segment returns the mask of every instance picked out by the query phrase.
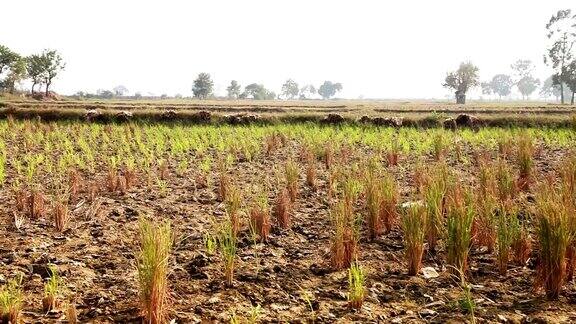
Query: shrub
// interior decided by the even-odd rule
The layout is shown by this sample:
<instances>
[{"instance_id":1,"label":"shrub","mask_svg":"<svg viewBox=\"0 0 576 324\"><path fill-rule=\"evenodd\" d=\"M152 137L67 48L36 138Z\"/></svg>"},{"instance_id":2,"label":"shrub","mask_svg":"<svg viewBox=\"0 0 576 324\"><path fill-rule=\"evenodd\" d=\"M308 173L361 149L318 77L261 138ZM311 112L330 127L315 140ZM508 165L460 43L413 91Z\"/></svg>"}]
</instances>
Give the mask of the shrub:
<instances>
[{"instance_id":1,"label":"shrub","mask_svg":"<svg viewBox=\"0 0 576 324\"><path fill-rule=\"evenodd\" d=\"M359 264L355 263L350 266L348 274L349 282L348 301L351 308L357 309L361 309L365 296L365 277L364 272L362 268Z\"/></svg>"},{"instance_id":2,"label":"shrub","mask_svg":"<svg viewBox=\"0 0 576 324\"><path fill-rule=\"evenodd\" d=\"M168 282L169 258L172 247L172 235L170 222L166 221L156 226L154 222L141 218L139 224L139 248L136 254L136 261L138 274L139 290L142 314L148 323L158 324L167 322L169 303Z\"/></svg>"},{"instance_id":3,"label":"shrub","mask_svg":"<svg viewBox=\"0 0 576 324\"><path fill-rule=\"evenodd\" d=\"M426 207L420 204L411 204L404 212L402 218L402 227L404 232L405 252L405 256L408 266L408 275L415 275L420 271L424 246L424 240L426 232Z\"/></svg>"}]
</instances>

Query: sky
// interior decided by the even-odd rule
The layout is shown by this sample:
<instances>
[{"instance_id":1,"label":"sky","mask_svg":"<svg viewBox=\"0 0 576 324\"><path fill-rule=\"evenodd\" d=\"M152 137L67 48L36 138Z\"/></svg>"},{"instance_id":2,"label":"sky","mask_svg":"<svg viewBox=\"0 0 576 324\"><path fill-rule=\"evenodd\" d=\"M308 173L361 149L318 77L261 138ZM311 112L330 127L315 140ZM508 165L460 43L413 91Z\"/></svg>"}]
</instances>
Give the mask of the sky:
<instances>
[{"instance_id":1,"label":"sky","mask_svg":"<svg viewBox=\"0 0 576 324\"><path fill-rule=\"evenodd\" d=\"M480 68L481 81L491 79L494 74L511 73L510 65L519 58L532 60L536 65L535 75L543 80L553 72L542 62L547 43L545 24L558 9L576 8L574 0L527 1L521 0L448 1L308 0L213 0L207 1L55 0L51 1L37 0L20 1L4 0L0 7L0 43L24 55L41 52L45 48L59 50L66 63L66 68L53 83L54 91L65 94L111 88L123 84L132 92L190 96L193 81L199 72L209 72L215 82L215 94L223 95L231 80L238 80L241 85L257 82L278 93L285 79L292 78L301 85L309 84L320 85L325 79L342 83L343 89L338 98L443 98L451 92L441 86L447 71L456 69L461 61L471 61Z\"/></svg>"}]
</instances>

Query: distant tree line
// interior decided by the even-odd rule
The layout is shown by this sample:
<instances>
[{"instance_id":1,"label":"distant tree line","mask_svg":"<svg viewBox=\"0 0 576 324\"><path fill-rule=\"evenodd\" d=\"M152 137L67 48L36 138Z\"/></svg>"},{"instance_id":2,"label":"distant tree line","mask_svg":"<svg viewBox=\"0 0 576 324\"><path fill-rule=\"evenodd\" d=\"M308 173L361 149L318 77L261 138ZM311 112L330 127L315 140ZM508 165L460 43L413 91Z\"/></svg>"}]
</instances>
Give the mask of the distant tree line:
<instances>
[{"instance_id":1,"label":"distant tree line","mask_svg":"<svg viewBox=\"0 0 576 324\"><path fill-rule=\"evenodd\" d=\"M35 90L41 93L43 85L45 87L44 91L46 96L48 96L53 81L66 66L61 56L57 51L45 49L42 53L28 56L23 56L3 45L0 45L0 90L14 93L18 84L27 79L31 81L31 93L34 94Z\"/></svg>"},{"instance_id":2,"label":"distant tree line","mask_svg":"<svg viewBox=\"0 0 576 324\"><path fill-rule=\"evenodd\" d=\"M317 88L310 84L305 85L301 87L292 79L288 79L282 86L280 96L273 91L266 89L264 85L256 83L247 84L242 91L242 87L236 80L232 80L230 84L226 89L227 93L227 98L234 99L274 100L283 98L288 100L297 99L308 99L316 94L320 95L323 99L328 99L332 97L338 92L342 90L342 84L330 81L326 81ZM200 73L193 83L192 91L195 98L204 99L213 97L213 90L214 84L209 73Z\"/></svg>"},{"instance_id":3,"label":"distant tree line","mask_svg":"<svg viewBox=\"0 0 576 324\"><path fill-rule=\"evenodd\" d=\"M564 104L567 97L571 97L570 101L573 106L575 100L576 88L576 15L569 9L558 11L549 21L546 25L547 34L550 44L544 57L544 63L550 66L555 72L543 83L539 94L544 97L554 96ZM529 99L530 95L540 86L541 82L532 75L534 66L530 60L521 59L511 65L513 76L506 74L496 74L490 81L479 82L479 68L470 62L463 62L456 71L450 72L446 75L443 86L454 91L456 102L461 104L465 103L467 90L480 85L482 89L482 93L486 95L495 95L501 98L509 95L515 85L523 99Z\"/></svg>"}]
</instances>

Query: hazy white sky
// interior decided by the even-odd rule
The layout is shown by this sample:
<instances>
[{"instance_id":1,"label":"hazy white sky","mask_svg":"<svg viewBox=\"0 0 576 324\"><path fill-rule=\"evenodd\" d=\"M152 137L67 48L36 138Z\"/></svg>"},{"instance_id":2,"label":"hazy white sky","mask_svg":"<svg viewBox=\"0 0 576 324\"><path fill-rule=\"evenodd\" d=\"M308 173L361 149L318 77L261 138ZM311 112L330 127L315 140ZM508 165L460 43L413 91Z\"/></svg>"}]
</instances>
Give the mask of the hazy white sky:
<instances>
[{"instance_id":1,"label":"hazy white sky","mask_svg":"<svg viewBox=\"0 0 576 324\"><path fill-rule=\"evenodd\" d=\"M215 82L216 93L223 94L231 79L237 79L243 86L256 81L277 92L286 78L292 78L302 85L308 83L318 85L325 80L341 82L344 88L339 97L404 98L442 98L449 92L440 86L447 70L455 69L462 60L470 60L479 66L482 80L488 79L497 73L510 73L510 64L518 58L532 59L537 66L537 77L544 78L552 72L541 60L546 47L545 24L558 9L575 8L574 0L528 1L524 0L438 1L413 0L395 1L280 0L142 1L82 0L26 1L4 0L0 6L0 43L26 55L48 48L59 50L67 63L66 69L53 84L55 91L68 94L81 90L109 89L122 83L132 92L191 95L192 81L199 72L210 72Z\"/></svg>"}]
</instances>

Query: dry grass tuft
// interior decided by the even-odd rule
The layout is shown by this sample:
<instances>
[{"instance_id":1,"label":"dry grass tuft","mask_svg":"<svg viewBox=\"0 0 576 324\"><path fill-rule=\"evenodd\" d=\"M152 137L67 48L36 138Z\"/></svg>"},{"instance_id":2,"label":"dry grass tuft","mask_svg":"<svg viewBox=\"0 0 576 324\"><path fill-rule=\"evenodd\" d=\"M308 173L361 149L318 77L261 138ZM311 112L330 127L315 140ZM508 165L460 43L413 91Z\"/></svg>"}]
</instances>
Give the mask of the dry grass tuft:
<instances>
[{"instance_id":1,"label":"dry grass tuft","mask_svg":"<svg viewBox=\"0 0 576 324\"><path fill-rule=\"evenodd\" d=\"M424 248L424 240L426 232L426 218L427 214L426 207L421 204L416 203L407 207L402 216L402 226L404 235L405 247L405 256L408 266L408 275L414 276L420 271L422 264L422 259Z\"/></svg>"},{"instance_id":2,"label":"dry grass tuft","mask_svg":"<svg viewBox=\"0 0 576 324\"><path fill-rule=\"evenodd\" d=\"M166 221L161 224L156 224L152 221L144 219L140 219L139 226L139 249L136 254L140 298L142 315L144 316L146 323L155 324L166 323L168 319L169 303L169 290L168 283L169 259L173 242L171 227L170 223Z\"/></svg>"}]
</instances>

